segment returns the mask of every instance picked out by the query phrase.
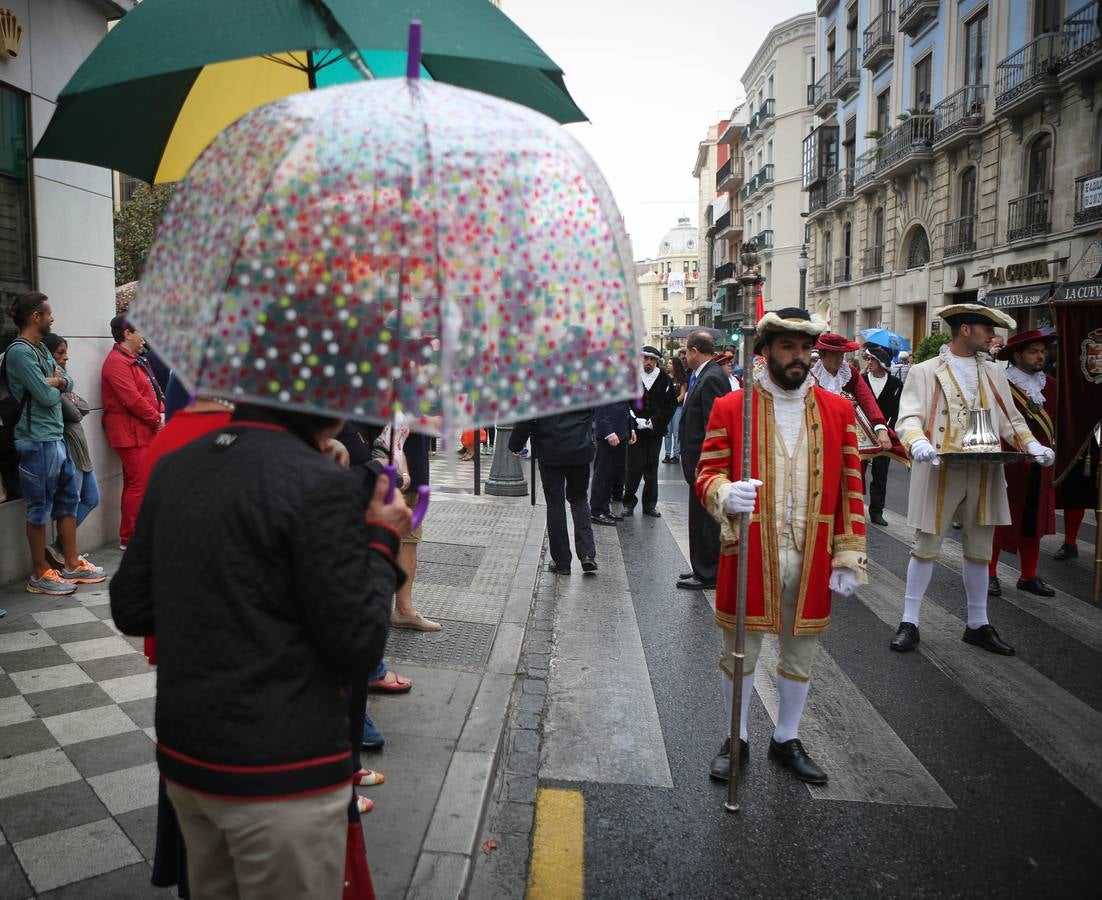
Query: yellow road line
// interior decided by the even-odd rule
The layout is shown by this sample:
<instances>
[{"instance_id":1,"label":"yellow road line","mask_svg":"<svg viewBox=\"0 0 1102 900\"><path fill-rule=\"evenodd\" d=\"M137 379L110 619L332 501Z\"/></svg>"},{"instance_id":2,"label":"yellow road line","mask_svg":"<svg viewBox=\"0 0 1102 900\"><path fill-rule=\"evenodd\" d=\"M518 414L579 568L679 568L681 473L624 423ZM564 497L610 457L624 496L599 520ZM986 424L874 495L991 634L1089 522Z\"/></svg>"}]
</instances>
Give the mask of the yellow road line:
<instances>
[{"instance_id":1,"label":"yellow road line","mask_svg":"<svg viewBox=\"0 0 1102 900\"><path fill-rule=\"evenodd\" d=\"M584 895L584 800L580 792L556 789L539 789L537 796L534 842L527 896L528 900L581 900Z\"/></svg>"}]
</instances>

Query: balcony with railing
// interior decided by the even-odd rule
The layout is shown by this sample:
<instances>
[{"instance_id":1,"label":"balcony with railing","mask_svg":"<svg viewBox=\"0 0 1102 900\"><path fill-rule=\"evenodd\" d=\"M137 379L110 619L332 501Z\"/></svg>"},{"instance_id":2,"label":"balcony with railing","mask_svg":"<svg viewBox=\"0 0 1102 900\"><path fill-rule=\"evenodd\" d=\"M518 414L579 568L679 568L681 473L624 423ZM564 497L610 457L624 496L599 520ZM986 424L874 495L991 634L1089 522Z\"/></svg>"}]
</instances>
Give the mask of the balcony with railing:
<instances>
[{"instance_id":1,"label":"balcony with railing","mask_svg":"<svg viewBox=\"0 0 1102 900\"><path fill-rule=\"evenodd\" d=\"M862 255L862 274L865 276L877 275L883 273L883 245L875 245L864 248Z\"/></svg>"},{"instance_id":2,"label":"balcony with railing","mask_svg":"<svg viewBox=\"0 0 1102 900\"><path fill-rule=\"evenodd\" d=\"M1102 220L1102 170L1076 179L1075 184L1075 195L1074 224L1079 225L1097 222Z\"/></svg>"},{"instance_id":3,"label":"balcony with railing","mask_svg":"<svg viewBox=\"0 0 1102 900\"><path fill-rule=\"evenodd\" d=\"M965 142L978 134L984 123L987 94L987 84L965 86L934 106L933 142L939 149L949 149Z\"/></svg>"},{"instance_id":4,"label":"balcony with railing","mask_svg":"<svg viewBox=\"0 0 1102 900\"><path fill-rule=\"evenodd\" d=\"M774 164L770 163L762 167L757 176L758 182L753 193L760 191L771 185L774 180L774 174L775 168Z\"/></svg>"},{"instance_id":5,"label":"balcony with railing","mask_svg":"<svg viewBox=\"0 0 1102 900\"><path fill-rule=\"evenodd\" d=\"M864 31L863 38L863 51L862 64L864 68L875 70L892 58L894 51L895 30L894 25L894 10L889 6L869 24Z\"/></svg>"},{"instance_id":6,"label":"balcony with railing","mask_svg":"<svg viewBox=\"0 0 1102 900\"><path fill-rule=\"evenodd\" d=\"M733 190L743 179L743 160L741 156L730 157L717 171L715 182L717 192Z\"/></svg>"},{"instance_id":7,"label":"balcony with railing","mask_svg":"<svg viewBox=\"0 0 1102 900\"><path fill-rule=\"evenodd\" d=\"M1007 242L1026 239L1050 233L1051 227L1051 191L1040 191L1009 201Z\"/></svg>"},{"instance_id":8,"label":"balcony with railing","mask_svg":"<svg viewBox=\"0 0 1102 900\"><path fill-rule=\"evenodd\" d=\"M877 174L887 178L906 174L933 159L933 140L934 118L932 112L908 116L878 141L879 159L877 163Z\"/></svg>"},{"instance_id":9,"label":"balcony with railing","mask_svg":"<svg viewBox=\"0 0 1102 900\"><path fill-rule=\"evenodd\" d=\"M854 191L859 194L875 189L878 183L878 162L880 155L880 147L874 147L857 157L854 170Z\"/></svg>"},{"instance_id":10,"label":"balcony with railing","mask_svg":"<svg viewBox=\"0 0 1102 900\"><path fill-rule=\"evenodd\" d=\"M831 93L831 83L832 73L828 70L814 85L808 85L808 103L812 108L813 113L820 118L827 118L834 112L837 102Z\"/></svg>"},{"instance_id":11,"label":"balcony with railing","mask_svg":"<svg viewBox=\"0 0 1102 900\"><path fill-rule=\"evenodd\" d=\"M774 233L772 229L765 229L758 233L753 239L755 243L756 247L759 252L763 250L771 250L774 245Z\"/></svg>"},{"instance_id":12,"label":"balcony with railing","mask_svg":"<svg viewBox=\"0 0 1102 900\"><path fill-rule=\"evenodd\" d=\"M937 19L939 11L940 0L899 0L899 30L913 38L930 22Z\"/></svg>"},{"instance_id":13,"label":"balcony with railing","mask_svg":"<svg viewBox=\"0 0 1102 900\"><path fill-rule=\"evenodd\" d=\"M838 100L844 101L858 90L860 82L859 49L855 46L844 51L836 60L831 70L831 96Z\"/></svg>"},{"instance_id":14,"label":"balcony with railing","mask_svg":"<svg viewBox=\"0 0 1102 900\"><path fill-rule=\"evenodd\" d=\"M741 236L743 229L743 215L740 209L728 211L727 218L727 222L721 227L717 224L716 231L716 238L722 240L728 239Z\"/></svg>"},{"instance_id":15,"label":"balcony with railing","mask_svg":"<svg viewBox=\"0 0 1102 900\"><path fill-rule=\"evenodd\" d=\"M740 190L738 196L739 196L740 204L746 204L750 195L750 187L753 180L753 176Z\"/></svg>"},{"instance_id":16,"label":"balcony with railing","mask_svg":"<svg viewBox=\"0 0 1102 900\"><path fill-rule=\"evenodd\" d=\"M722 231L729 226L731 218L731 211L729 210L722 214L713 224L714 231L717 236Z\"/></svg>"},{"instance_id":17,"label":"balcony with railing","mask_svg":"<svg viewBox=\"0 0 1102 900\"><path fill-rule=\"evenodd\" d=\"M834 284L843 284L852 281L852 266L850 257L844 257L834 261L834 273L833 280Z\"/></svg>"},{"instance_id":18,"label":"balcony with railing","mask_svg":"<svg viewBox=\"0 0 1102 900\"><path fill-rule=\"evenodd\" d=\"M975 228L976 218L973 214L947 222L944 227L944 257L947 258L973 252L975 248Z\"/></svg>"},{"instance_id":19,"label":"balcony with railing","mask_svg":"<svg viewBox=\"0 0 1102 900\"><path fill-rule=\"evenodd\" d=\"M826 212L827 183L823 181L814 185L808 189L809 200L808 207L808 218L812 220L822 213Z\"/></svg>"},{"instance_id":20,"label":"balcony with railing","mask_svg":"<svg viewBox=\"0 0 1102 900\"><path fill-rule=\"evenodd\" d=\"M714 274L714 281L718 284L735 280L737 273L735 262L726 262L715 267Z\"/></svg>"},{"instance_id":21,"label":"balcony with railing","mask_svg":"<svg viewBox=\"0 0 1102 900\"><path fill-rule=\"evenodd\" d=\"M831 283L831 265L829 261L828 262L816 264L812 270L812 281L815 287L820 288L825 287L829 287Z\"/></svg>"},{"instance_id":22,"label":"balcony with railing","mask_svg":"<svg viewBox=\"0 0 1102 900\"><path fill-rule=\"evenodd\" d=\"M1059 94L1059 73L1064 51L1064 34L1057 32L1041 35L1000 62L996 67L995 104L996 113L1011 116L1018 116L1043 103L1045 99Z\"/></svg>"},{"instance_id":23,"label":"balcony with railing","mask_svg":"<svg viewBox=\"0 0 1102 900\"><path fill-rule=\"evenodd\" d=\"M854 168L845 168L836 172L826 181L825 196L825 208L830 209L843 205L852 199L854 187Z\"/></svg>"},{"instance_id":24,"label":"balcony with railing","mask_svg":"<svg viewBox=\"0 0 1102 900\"><path fill-rule=\"evenodd\" d=\"M1061 64L1060 79L1083 79L1095 73L1102 67L1102 0L1092 0L1068 16L1063 22L1064 44L1064 56Z\"/></svg>"},{"instance_id":25,"label":"balcony with railing","mask_svg":"<svg viewBox=\"0 0 1102 900\"><path fill-rule=\"evenodd\" d=\"M823 124L815 128L804 139L802 145L802 184L804 189L808 189L830 177L837 170L838 152L838 126Z\"/></svg>"},{"instance_id":26,"label":"balcony with railing","mask_svg":"<svg viewBox=\"0 0 1102 900\"><path fill-rule=\"evenodd\" d=\"M757 129L764 129L775 117L775 98L766 98L757 113Z\"/></svg>"}]
</instances>

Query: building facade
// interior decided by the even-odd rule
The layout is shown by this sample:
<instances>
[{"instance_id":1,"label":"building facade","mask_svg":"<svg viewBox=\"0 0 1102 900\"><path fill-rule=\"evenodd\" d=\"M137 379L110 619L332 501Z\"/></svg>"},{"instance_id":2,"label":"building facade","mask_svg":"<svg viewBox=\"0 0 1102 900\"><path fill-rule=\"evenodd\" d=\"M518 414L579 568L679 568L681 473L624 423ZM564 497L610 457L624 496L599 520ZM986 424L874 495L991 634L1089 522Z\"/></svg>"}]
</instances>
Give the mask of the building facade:
<instances>
[{"instance_id":1,"label":"building facade","mask_svg":"<svg viewBox=\"0 0 1102 900\"><path fill-rule=\"evenodd\" d=\"M101 424L100 365L112 345L108 324L114 314L113 179L109 170L54 160L30 158L31 151L51 117L57 95L94 46L107 33L108 23L136 5L128 0L3 0L0 27L0 224L0 351L15 333L6 312L12 298L23 290L38 289L49 295L55 318L54 330L69 339L70 367L76 389L94 408L84 422L101 491L101 503L81 527L80 546L94 548L110 540L117 534L122 472L116 456L106 445ZM0 502L0 584L26 576L30 566L23 500Z\"/></svg>"},{"instance_id":2,"label":"building facade","mask_svg":"<svg viewBox=\"0 0 1102 900\"><path fill-rule=\"evenodd\" d=\"M710 277L714 265L713 216L717 192L715 187L717 170L727 164L729 156L729 148L718 143L718 137L727 127L729 121L723 120L717 124L710 126L706 138L698 144L696 161L691 173L698 183L698 267L700 274L700 289L697 293L693 309L695 324L711 326L716 316L715 294Z\"/></svg>"},{"instance_id":3,"label":"building facade","mask_svg":"<svg viewBox=\"0 0 1102 900\"><path fill-rule=\"evenodd\" d=\"M818 123L804 143L803 171L812 232L810 296L837 330L851 337L862 327L888 326L914 343L940 326L932 311L943 304L980 298L1011 313L1021 330L1049 324L1046 300L1057 290L1071 290L1102 275L1102 244L1095 239L1102 217L1102 93L1094 85L1102 66L1101 2L1054 0L900 0L895 7L872 0L819 0L818 41L822 72L807 89Z\"/></svg>"},{"instance_id":4,"label":"building facade","mask_svg":"<svg viewBox=\"0 0 1102 900\"><path fill-rule=\"evenodd\" d=\"M748 122L745 104L739 104L732 112L724 129L716 136L720 151L728 158L716 171L712 190L714 195L708 215L711 225L708 231L711 265L708 272L715 315L713 325L728 334L727 343L738 343L731 338L742 319L741 289L737 280L741 270L740 259L741 244L744 238L744 223L741 193L745 183L742 147L742 135Z\"/></svg>"},{"instance_id":5,"label":"building facade","mask_svg":"<svg viewBox=\"0 0 1102 900\"><path fill-rule=\"evenodd\" d=\"M689 217L680 217L676 226L666 233L659 245L656 258L636 262L636 273L643 310L648 343L658 347L668 346L676 329L699 324L694 311L701 286L698 227L691 225Z\"/></svg>"}]
</instances>

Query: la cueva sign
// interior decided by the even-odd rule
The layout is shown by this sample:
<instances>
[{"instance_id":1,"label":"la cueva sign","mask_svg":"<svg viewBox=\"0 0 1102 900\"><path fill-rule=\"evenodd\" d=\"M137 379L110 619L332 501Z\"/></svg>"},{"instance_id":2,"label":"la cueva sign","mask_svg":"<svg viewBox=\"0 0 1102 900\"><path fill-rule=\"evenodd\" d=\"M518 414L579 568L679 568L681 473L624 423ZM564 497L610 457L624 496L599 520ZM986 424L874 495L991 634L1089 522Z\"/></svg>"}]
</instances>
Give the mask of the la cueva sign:
<instances>
[{"instance_id":1,"label":"la cueva sign","mask_svg":"<svg viewBox=\"0 0 1102 900\"><path fill-rule=\"evenodd\" d=\"M1050 276L1049 271L1049 262L1045 258L1021 263L1011 264L1004 267L995 267L987 270L982 274L986 285L993 286L1036 280L1048 280Z\"/></svg>"}]
</instances>

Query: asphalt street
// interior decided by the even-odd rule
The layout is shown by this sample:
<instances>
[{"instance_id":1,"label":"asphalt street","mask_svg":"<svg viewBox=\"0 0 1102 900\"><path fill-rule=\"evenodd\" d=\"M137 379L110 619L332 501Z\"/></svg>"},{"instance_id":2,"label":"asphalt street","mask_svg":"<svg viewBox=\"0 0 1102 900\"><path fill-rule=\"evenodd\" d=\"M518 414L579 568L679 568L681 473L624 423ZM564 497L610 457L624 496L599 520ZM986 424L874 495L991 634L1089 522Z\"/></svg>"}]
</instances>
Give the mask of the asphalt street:
<instances>
[{"instance_id":1,"label":"asphalt street","mask_svg":"<svg viewBox=\"0 0 1102 900\"><path fill-rule=\"evenodd\" d=\"M990 600L990 620L1017 650L1015 659L996 657L960 642L965 606L959 573L960 547L951 536L926 598L922 651L900 656L887 648L900 614L907 558L906 471L893 465L888 500L889 528L869 526L870 584L849 600L836 600L833 627L823 639L801 737L832 778L826 789L810 789L765 756L776 706L763 653L750 710L751 758L742 782L742 811L733 815L724 811L725 788L707 778L708 764L727 730L718 671L718 637L709 596L675 589L676 573L686 569L683 546L686 491L675 466L662 466L661 520L633 516L615 528L599 528L599 578L540 576L554 581L555 627L542 734L539 787L580 794L576 837L584 833L584 890L588 897L1095 896L1102 870L1097 850L1102 834L1102 675L1102 610L1091 606L1088 561L1053 562L1050 555L1059 543L1046 542L1040 574L1062 593L1046 602L1015 590L1016 573L1004 568L1005 598ZM539 830L537 811L536 856L554 833ZM1080 541L1094 543L1089 514Z\"/></svg>"}]
</instances>

